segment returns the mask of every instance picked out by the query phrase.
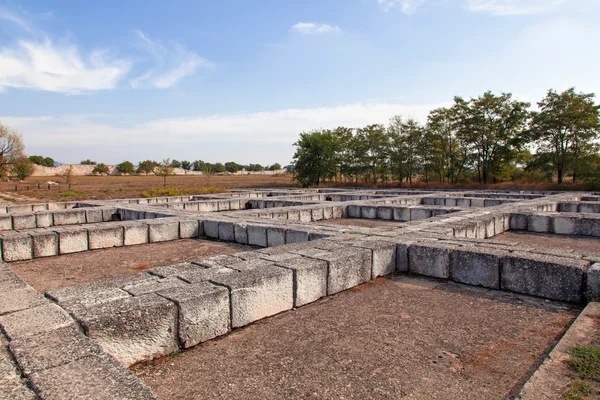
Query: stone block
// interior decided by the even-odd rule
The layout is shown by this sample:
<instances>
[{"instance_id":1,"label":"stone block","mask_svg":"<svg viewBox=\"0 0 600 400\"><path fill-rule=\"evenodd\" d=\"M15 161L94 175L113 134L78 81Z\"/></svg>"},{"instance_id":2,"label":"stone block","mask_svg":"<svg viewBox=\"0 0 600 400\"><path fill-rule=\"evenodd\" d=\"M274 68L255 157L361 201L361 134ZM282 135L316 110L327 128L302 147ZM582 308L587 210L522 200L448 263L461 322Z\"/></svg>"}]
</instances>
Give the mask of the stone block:
<instances>
[{"instance_id":1,"label":"stone block","mask_svg":"<svg viewBox=\"0 0 600 400\"><path fill-rule=\"evenodd\" d=\"M392 220L394 219L392 207L380 206L378 207L377 208L377 217L378 219L387 220Z\"/></svg>"},{"instance_id":2,"label":"stone block","mask_svg":"<svg viewBox=\"0 0 600 400\"><path fill-rule=\"evenodd\" d=\"M551 230L554 234L565 235L574 235L578 233L577 231L578 223L579 218L574 216L558 216L552 216L551 221Z\"/></svg>"},{"instance_id":3,"label":"stone block","mask_svg":"<svg viewBox=\"0 0 600 400\"><path fill-rule=\"evenodd\" d=\"M299 307L313 302L327 295L327 285L328 265L326 261L298 256L289 253L279 260L275 261L277 265L289 269L293 271L294 287L294 307Z\"/></svg>"},{"instance_id":4,"label":"stone block","mask_svg":"<svg viewBox=\"0 0 600 400\"><path fill-rule=\"evenodd\" d=\"M170 354L178 349L177 326L177 309L175 304L155 294L150 294L141 296L119 299L92 307L79 307L70 311L80 323L89 337L102 347L104 351L111 355L125 366L139 362Z\"/></svg>"},{"instance_id":5,"label":"stone block","mask_svg":"<svg viewBox=\"0 0 600 400\"><path fill-rule=\"evenodd\" d=\"M272 247L281 246L285 244L286 232L284 228L276 227L267 227L267 247Z\"/></svg>"},{"instance_id":6,"label":"stone block","mask_svg":"<svg viewBox=\"0 0 600 400\"><path fill-rule=\"evenodd\" d=\"M287 244L300 243L308 242L309 240L309 232L305 231L290 230L288 229L285 233L285 243Z\"/></svg>"},{"instance_id":7,"label":"stone block","mask_svg":"<svg viewBox=\"0 0 600 400\"><path fill-rule=\"evenodd\" d=\"M55 229L59 236L59 250L60 254L65 254L85 251L88 250L88 233L87 229L81 228L60 228L62 229Z\"/></svg>"},{"instance_id":8,"label":"stone block","mask_svg":"<svg viewBox=\"0 0 600 400\"><path fill-rule=\"evenodd\" d=\"M148 279L126 285L122 287L122 290L127 292L134 296L139 296L154 293L168 289L180 287L189 286L189 284L180 279L173 277L163 278L149 277Z\"/></svg>"},{"instance_id":9,"label":"stone block","mask_svg":"<svg viewBox=\"0 0 600 400\"><path fill-rule=\"evenodd\" d=\"M150 243L169 241L175 240L179 239L179 221L161 221L159 220L148 223L149 229L149 239Z\"/></svg>"},{"instance_id":10,"label":"stone block","mask_svg":"<svg viewBox=\"0 0 600 400\"><path fill-rule=\"evenodd\" d=\"M248 236L247 225L244 223L235 223L234 226L234 234L235 242L237 243L244 244L248 244Z\"/></svg>"},{"instance_id":11,"label":"stone block","mask_svg":"<svg viewBox=\"0 0 600 400\"><path fill-rule=\"evenodd\" d=\"M7 314L39 306L45 303L45 300L43 296L31 287L28 286L20 288L16 288L11 290L4 290L0 291L0 315Z\"/></svg>"},{"instance_id":12,"label":"stone block","mask_svg":"<svg viewBox=\"0 0 600 400\"><path fill-rule=\"evenodd\" d=\"M397 248L396 243L390 242L378 239L374 240L355 241L347 242L353 246L366 249L371 251L372 266L371 271L371 279L391 274L396 270L397 264L396 255L397 257Z\"/></svg>"},{"instance_id":13,"label":"stone block","mask_svg":"<svg viewBox=\"0 0 600 400\"><path fill-rule=\"evenodd\" d=\"M340 219L344 216L343 215L344 206L340 205L336 205L332 207L333 216L332 214L332 218L335 219Z\"/></svg>"},{"instance_id":14,"label":"stone block","mask_svg":"<svg viewBox=\"0 0 600 400\"><path fill-rule=\"evenodd\" d=\"M43 211L41 212L37 212L36 215L36 226L39 228L45 228L53 226L53 217L52 212L47 211Z\"/></svg>"},{"instance_id":15,"label":"stone block","mask_svg":"<svg viewBox=\"0 0 600 400\"><path fill-rule=\"evenodd\" d=\"M248 244L261 247L268 247L266 226L258 225L247 225L248 240Z\"/></svg>"},{"instance_id":16,"label":"stone block","mask_svg":"<svg viewBox=\"0 0 600 400\"><path fill-rule=\"evenodd\" d=\"M44 211L48 210L48 204L33 204L32 207L32 211L35 212L40 211Z\"/></svg>"},{"instance_id":17,"label":"stone block","mask_svg":"<svg viewBox=\"0 0 600 400\"><path fill-rule=\"evenodd\" d=\"M502 233L509 230L510 229L509 222L509 214L496 214L498 215L494 215L494 236Z\"/></svg>"},{"instance_id":18,"label":"stone block","mask_svg":"<svg viewBox=\"0 0 600 400\"><path fill-rule=\"evenodd\" d=\"M225 334L229 331L230 319L230 306L228 289L208 283L202 282L182 287L176 287L158 292L159 295L175 303L178 310L178 329L179 341L184 348L188 348L203 342Z\"/></svg>"},{"instance_id":19,"label":"stone block","mask_svg":"<svg viewBox=\"0 0 600 400\"><path fill-rule=\"evenodd\" d=\"M401 208L394 208L393 211L393 219L399 221L404 221L402 222L410 221L411 215L411 208L405 207Z\"/></svg>"},{"instance_id":20,"label":"stone block","mask_svg":"<svg viewBox=\"0 0 600 400\"><path fill-rule=\"evenodd\" d=\"M450 258L452 281L477 286L481 286L496 289L500 289L500 267L502 257L508 254L508 252L496 251L489 249L485 250L476 248L460 248L452 250Z\"/></svg>"},{"instance_id":21,"label":"stone block","mask_svg":"<svg viewBox=\"0 0 600 400\"><path fill-rule=\"evenodd\" d=\"M586 289L586 297L588 301L600 301L600 263L595 263L589 268L587 272Z\"/></svg>"},{"instance_id":22,"label":"stone block","mask_svg":"<svg viewBox=\"0 0 600 400\"><path fill-rule=\"evenodd\" d=\"M528 214L522 214L512 213L514 214L510 214L509 221L510 230L527 230L528 216Z\"/></svg>"},{"instance_id":23,"label":"stone block","mask_svg":"<svg viewBox=\"0 0 600 400\"><path fill-rule=\"evenodd\" d=\"M345 210L348 218L361 218L361 206L359 205L348 205Z\"/></svg>"},{"instance_id":24,"label":"stone block","mask_svg":"<svg viewBox=\"0 0 600 400\"><path fill-rule=\"evenodd\" d=\"M402 272L409 272L409 263L408 252L409 246L414 242L410 241L406 241L402 242L396 242L396 267L397 271Z\"/></svg>"},{"instance_id":25,"label":"stone block","mask_svg":"<svg viewBox=\"0 0 600 400\"><path fill-rule=\"evenodd\" d=\"M312 211L309 209L301 209L303 210L299 210L299 221L302 222L308 222L306 223L312 222Z\"/></svg>"},{"instance_id":26,"label":"stone block","mask_svg":"<svg viewBox=\"0 0 600 400\"><path fill-rule=\"evenodd\" d=\"M58 238L58 234L54 232L49 230L45 230L41 231L30 232L32 240L33 258L55 256L59 254Z\"/></svg>"},{"instance_id":27,"label":"stone block","mask_svg":"<svg viewBox=\"0 0 600 400\"><path fill-rule=\"evenodd\" d=\"M432 213L430 209L420 208L412 208L411 211L410 219L411 221L416 220L426 219L431 217Z\"/></svg>"},{"instance_id":28,"label":"stone block","mask_svg":"<svg viewBox=\"0 0 600 400\"><path fill-rule=\"evenodd\" d=\"M457 198L456 201L456 206L461 207L471 207L471 199L465 198Z\"/></svg>"},{"instance_id":29,"label":"stone block","mask_svg":"<svg viewBox=\"0 0 600 400\"><path fill-rule=\"evenodd\" d=\"M333 207L331 206L324 206L323 211L323 219L326 220L333 219Z\"/></svg>"},{"instance_id":30,"label":"stone block","mask_svg":"<svg viewBox=\"0 0 600 400\"><path fill-rule=\"evenodd\" d=\"M14 355L20 368L26 377L34 373L69 363L79 359L93 355L100 355L102 351L99 347L87 338L75 325L70 325L50 332L45 332L38 335L17 339L12 341L9 346L11 351Z\"/></svg>"},{"instance_id":31,"label":"stone block","mask_svg":"<svg viewBox=\"0 0 600 400\"><path fill-rule=\"evenodd\" d=\"M32 246L32 240L31 236L25 233L11 232L7 232L2 234L1 233L2 247L2 257L5 262L22 261L32 259L33 255Z\"/></svg>"},{"instance_id":32,"label":"stone block","mask_svg":"<svg viewBox=\"0 0 600 400\"><path fill-rule=\"evenodd\" d=\"M181 239L197 238L201 236L203 232L202 231L202 225L200 221L196 220L183 220L179 222L179 228L180 232L179 235Z\"/></svg>"},{"instance_id":33,"label":"stone block","mask_svg":"<svg viewBox=\"0 0 600 400\"><path fill-rule=\"evenodd\" d=\"M204 234L206 237L218 239L219 237L219 222L221 221L215 220L207 220L203 221L203 228Z\"/></svg>"},{"instance_id":34,"label":"stone block","mask_svg":"<svg viewBox=\"0 0 600 400\"><path fill-rule=\"evenodd\" d=\"M85 210L76 209L74 210L61 211L53 213L53 225L56 226L71 225L86 224L86 219Z\"/></svg>"},{"instance_id":35,"label":"stone block","mask_svg":"<svg viewBox=\"0 0 600 400\"><path fill-rule=\"evenodd\" d=\"M583 213L600 213L600 203L580 203L578 212Z\"/></svg>"},{"instance_id":36,"label":"stone block","mask_svg":"<svg viewBox=\"0 0 600 400\"><path fill-rule=\"evenodd\" d=\"M134 221L130 222L120 223L123 227L124 235L124 245L127 246L133 245L144 244L148 243L149 239L149 231L148 224L141 222Z\"/></svg>"},{"instance_id":37,"label":"stone block","mask_svg":"<svg viewBox=\"0 0 600 400\"><path fill-rule=\"evenodd\" d=\"M600 218L596 217L582 217L579 221L578 234L586 236L600 237Z\"/></svg>"},{"instance_id":38,"label":"stone block","mask_svg":"<svg viewBox=\"0 0 600 400\"><path fill-rule=\"evenodd\" d=\"M122 225L107 225L105 226L101 226L89 227L88 232L89 248L90 250L114 247L120 247L124 245L124 229ZM119 223L111 223L115 224Z\"/></svg>"},{"instance_id":39,"label":"stone block","mask_svg":"<svg viewBox=\"0 0 600 400\"><path fill-rule=\"evenodd\" d=\"M360 207L361 211L361 216L359 217L366 219L376 219L377 217L377 207L375 206L362 206Z\"/></svg>"},{"instance_id":40,"label":"stone block","mask_svg":"<svg viewBox=\"0 0 600 400\"><path fill-rule=\"evenodd\" d=\"M230 204L228 200L224 200L226 201L218 201L217 204L217 208L219 212L224 211L229 211L230 209Z\"/></svg>"},{"instance_id":41,"label":"stone block","mask_svg":"<svg viewBox=\"0 0 600 400\"><path fill-rule=\"evenodd\" d=\"M86 222L89 223L99 223L103 222L103 216L102 209L99 209L92 207L85 209L86 217Z\"/></svg>"},{"instance_id":42,"label":"stone block","mask_svg":"<svg viewBox=\"0 0 600 400\"><path fill-rule=\"evenodd\" d=\"M74 324L72 319L62 308L55 304L44 304L39 306L30 308L23 310L0 316L0 325L8 337L11 341L16 339L51 331Z\"/></svg>"},{"instance_id":43,"label":"stone block","mask_svg":"<svg viewBox=\"0 0 600 400\"><path fill-rule=\"evenodd\" d=\"M569 202L570 203L558 203L557 207L557 211L560 212L574 213L578 212L578 204Z\"/></svg>"},{"instance_id":44,"label":"stone block","mask_svg":"<svg viewBox=\"0 0 600 400\"><path fill-rule=\"evenodd\" d=\"M219 239L224 241L233 242L235 241L235 237L234 224L233 222L220 221L219 224L218 228L219 232Z\"/></svg>"},{"instance_id":45,"label":"stone block","mask_svg":"<svg viewBox=\"0 0 600 400\"><path fill-rule=\"evenodd\" d=\"M300 211L298 210L288 210L288 220L291 221L300 221Z\"/></svg>"},{"instance_id":46,"label":"stone block","mask_svg":"<svg viewBox=\"0 0 600 400\"><path fill-rule=\"evenodd\" d=\"M322 207L316 207L318 208L313 208L311 211L311 217L312 221L319 221L324 219L324 211Z\"/></svg>"},{"instance_id":47,"label":"stone block","mask_svg":"<svg viewBox=\"0 0 600 400\"><path fill-rule=\"evenodd\" d=\"M76 360L72 362L32 374L29 378L32 386L41 398L50 400L77 399L95 400L118 399L153 400L158 399L151 390L127 370L120 365L113 359L105 355L93 355Z\"/></svg>"},{"instance_id":48,"label":"stone block","mask_svg":"<svg viewBox=\"0 0 600 400\"><path fill-rule=\"evenodd\" d=\"M577 303L581 303L583 296L582 292L584 277L589 263L578 259L569 258L527 253L514 253L503 258L501 277L501 289L556 300Z\"/></svg>"},{"instance_id":49,"label":"stone block","mask_svg":"<svg viewBox=\"0 0 600 400\"><path fill-rule=\"evenodd\" d=\"M31 205L17 205L13 206L7 206L7 212L12 214L17 213L29 213L33 211Z\"/></svg>"},{"instance_id":50,"label":"stone block","mask_svg":"<svg viewBox=\"0 0 600 400\"><path fill-rule=\"evenodd\" d=\"M542 233L546 233L550 232L550 226L551 228L550 220L550 216L544 215L533 214L528 216L527 226L527 230L531 232Z\"/></svg>"},{"instance_id":51,"label":"stone block","mask_svg":"<svg viewBox=\"0 0 600 400\"><path fill-rule=\"evenodd\" d=\"M357 286L370 280L372 267L371 252L367 249L347 247L332 251L321 251L315 250L315 254L307 253L307 256L328 262L328 275L327 294L331 295L351 288Z\"/></svg>"},{"instance_id":52,"label":"stone block","mask_svg":"<svg viewBox=\"0 0 600 400\"><path fill-rule=\"evenodd\" d=\"M13 229L12 224L12 217L9 215L0 215L0 231L9 231Z\"/></svg>"},{"instance_id":53,"label":"stone block","mask_svg":"<svg viewBox=\"0 0 600 400\"><path fill-rule=\"evenodd\" d=\"M450 249L433 243L425 243L421 244L413 244L409 246L408 252L409 268L410 272L421 275L438 278L448 279L450 276Z\"/></svg>"},{"instance_id":54,"label":"stone block","mask_svg":"<svg viewBox=\"0 0 600 400\"><path fill-rule=\"evenodd\" d=\"M20 230L31 229L36 228L36 218L35 214L30 213L24 214L13 214L12 217L13 223L12 221L12 226L14 230Z\"/></svg>"},{"instance_id":55,"label":"stone block","mask_svg":"<svg viewBox=\"0 0 600 400\"><path fill-rule=\"evenodd\" d=\"M118 210L115 208L103 208L102 210L102 214L103 222L107 222L117 220L121 220L120 215L117 218L116 215L118 214Z\"/></svg>"}]
</instances>

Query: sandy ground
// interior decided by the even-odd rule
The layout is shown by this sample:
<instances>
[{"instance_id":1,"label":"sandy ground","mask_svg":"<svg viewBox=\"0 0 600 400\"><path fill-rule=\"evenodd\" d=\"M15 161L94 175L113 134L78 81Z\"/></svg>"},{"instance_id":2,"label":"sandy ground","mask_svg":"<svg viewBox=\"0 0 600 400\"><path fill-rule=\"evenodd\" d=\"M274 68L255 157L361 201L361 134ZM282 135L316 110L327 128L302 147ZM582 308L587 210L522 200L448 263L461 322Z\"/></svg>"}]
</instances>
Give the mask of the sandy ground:
<instances>
[{"instance_id":1,"label":"sandy ground","mask_svg":"<svg viewBox=\"0 0 600 400\"><path fill-rule=\"evenodd\" d=\"M509 231L493 237L493 240L516 242L520 243L521 245L552 249L563 248L579 252L600 252L600 238L593 237L560 235L513 231Z\"/></svg>"},{"instance_id":2,"label":"sandy ground","mask_svg":"<svg viewBox=\"0 0 600 400\"><path fill-rule=\"evenodd\" d=\"M392 226L399 225L401 221L393 221L374 219L345 218L338 219L334 219L322 220L315 223L315 224L324 225L332 224L337 225L347 226L368 227L372 228L388 226Z\"/></svg>"},{"instance_id":3,"label":"sandy ground","mask_svg":"<svg viewBox=\"0 0 600 400\"><path fill-rule=\"evenodd\" d=\"M418 278L401 277L392 279L380 279L301 308L258 322L222 338L205 343L174 357L165 357L147 364L136 365L131 369L164 400L209 398L250 399L503 399L520 387L573 320L579 310L566 305L495 291L484 290Z\"/></svg>"},{"instance_id":4,"label":"sandy ground","mask_svg":"<svg viewBox=\"0 0 600 400\"><path fill-rule=\"evenodd\" d=\"M223 254L229 254L253 249L253 247L230 243L188 239L175 241L97 250L46 258L40 258L25 262L11 263L10 267L23 279L40 292L44 292L48 290L104 279L132 274L152 267L172 264L179 262L191 261Z\"/></svg>"}]
</instances>

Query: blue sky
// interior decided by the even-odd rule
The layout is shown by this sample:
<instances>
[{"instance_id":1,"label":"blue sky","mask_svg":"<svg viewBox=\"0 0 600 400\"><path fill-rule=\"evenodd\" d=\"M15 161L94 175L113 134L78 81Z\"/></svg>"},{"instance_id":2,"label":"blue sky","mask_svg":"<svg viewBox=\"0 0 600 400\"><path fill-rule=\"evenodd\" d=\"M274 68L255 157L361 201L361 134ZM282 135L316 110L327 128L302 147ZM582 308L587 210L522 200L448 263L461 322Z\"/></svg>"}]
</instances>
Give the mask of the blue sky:
<instances>
[{"instance_id":1,"label":"blue sky","mask_svg":"<svg viewBox=\"0 0 600 400\"><path fill-rule=\"evenodd\" d=\"M294 150L292 145L300 132L312 129L385 123L396 114L425 121L428 110L451 103L453 96L475 97L487 90L510 92L532 104L542 98L549 87L560 90L573 86L582 91L600 93L599 55L600 29L600 0L340 0L102 1L0 1L0 123L22 131L28 154L41 154L66 163L89 158L108 163L166 158L266 164L291 162Z\"/></svg>"}]
</instances>

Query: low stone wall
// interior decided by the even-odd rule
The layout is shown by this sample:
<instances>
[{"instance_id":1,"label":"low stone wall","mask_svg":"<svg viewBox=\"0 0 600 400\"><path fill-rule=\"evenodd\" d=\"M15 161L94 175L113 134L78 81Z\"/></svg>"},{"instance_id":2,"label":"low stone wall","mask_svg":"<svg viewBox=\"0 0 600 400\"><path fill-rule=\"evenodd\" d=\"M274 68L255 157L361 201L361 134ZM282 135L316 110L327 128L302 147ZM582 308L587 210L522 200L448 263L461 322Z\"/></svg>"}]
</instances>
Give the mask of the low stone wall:
<instances>
[{"instance_id":1,"label":"low stone wall","mask_svg":"<svg viewBox=\"0 0 600 400\"><path fill-rule=\"evenodd\" d=\"M36 165L34 165L34 172L32 176L45 176L47 177L60 176L66 173L70 167L72 170L72 174L76 176L80 176L93 175L93 170L96 165L66 164L61 164L60 166L54 167L47 167ZM172 173L175 175L194 175L199 176L204 174L200 171L190 171L179 168L174 168ZM118 171L117 171L115 166L108 165L109 175L117 176L122 174Z\"/></svg>"}]
</instances>

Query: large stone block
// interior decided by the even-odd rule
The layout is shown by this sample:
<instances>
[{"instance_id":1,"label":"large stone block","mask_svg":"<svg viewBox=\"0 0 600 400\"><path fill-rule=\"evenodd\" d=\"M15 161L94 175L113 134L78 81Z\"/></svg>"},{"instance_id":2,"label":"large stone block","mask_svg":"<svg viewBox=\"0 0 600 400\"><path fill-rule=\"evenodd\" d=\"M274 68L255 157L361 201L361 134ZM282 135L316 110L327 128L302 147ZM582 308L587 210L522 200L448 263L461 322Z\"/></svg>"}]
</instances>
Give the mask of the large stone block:
<instances>
[{"instance_id":1,"label":"large stone block","mask_svg":"<svg viewBox=\"0 0 600 400\"><path fill-rule=\"evenodd\" d=\"M309 233L308 231L304 231L292 230L288 229L285 233L285 243L287 244L300 243L308 242L309 238Z\"/></svg>"},{"instance_id":2,"label":"large stone block","mask_svg":"<svg viewBox=\"0 0 600 400\"><path fill-rule=\"evenodd\" d=\"M9 231L13 229L12 224L12 217L9 215L0 215L0 231Z\"/></svg>"},{"instance_id":3,"label":"large stone block","mask_svg":"<svg viewBox=\"0 0 600 400\"><path fill-rule=\"evenodd\" d=\"M451 253L451 272L452 280L457 282L471 285L480 286L496 289L500 289L500 267L502 257L508 254L508 252L495 251L491 249L486 250L471 247L467 248L462 248L454 249Z\"/></svg>"},{"instance_id":4,"label":"large stone block","mask_svg":"<svg viewBox=\"0 0 600 400\"><path fill-rule=\"evenodd\" d=\"M267 227L267 246L272 247L281 246L285 244L286 232L284 228L276 227Z\"/></svg>"},{"instance_id":5,"label":"large stone block","mask_svg":"<svg viewBox=\"0 0 600 400\"><path fill-rule=\"evenodd\" d=\"M583 281L589 263L578 259L526 253L514 253L503 258L501 277L501 285L502 289L555 300L577 303L581 303L583 296Z\"/></svg>"},{"instance_id":6,"label":"large stone block","mask_svg":"<svg viewBox=\"0 0 600 400\"><path fill-rule=\"evenodd\" d=\"M512 213L509 218L509 222L510 230L527 230L528 218L528 214L524 214Z\"/></svg>"},{"instance_id":7,"label":"large stone block","mask_svg":"<svg viewBox=\"0 0 600 400\"><path fill-rule=\"evenodd\" d=\"M328 251L317 249L312 252L308 249L305 254L309 257L327 261L328 265L328 275L327 294L331 295L351 288L371 280L371 251L367 249L349 247L345 247L334 251Z\"/></svg>"},{"instance_id":8,"label":"large stone block","mask_svg":"<svg viewBox=\"0 0 600 400\"><path fill-rule=\"evenodd\" d=\"M44 304L38 306L0 316L0 325L10 340L36 335L42 333L51 331L74 324L72 319L62 308L55 304Z\"/></svg>"},{"instance_id":9,"label":"large stone block","mask_svg":"<svg viewBox=\"0 0 600 400\"><path fill-rule=\"evenodd\" d=\"M235 242L237 243L244 244L248 244L248 236L247 225L244 223L235 223L234 226L234 232Z\"/></svg>"},{"instance_id":10,"label":"large stone block","mask_svg":"<svg viewBox=\"0 0 600 400\"><path fill-rule=\"evenodd\" d=\"M392 207L382 206L378 206L377 209L377 217L378 219L387 220L392 220L394 219L393 215L393 211Z\"/></svg>"},{"instance_id":11,"label":"large stone block","mask_svg":"<svg viewBox=\"0 0 600 400\"><path fill-rule=\"evenodd\" d=\"M590 301L600 301L600 263L595 263L589 268L587 272L586 291L586 298Z\"/></svg>"},{"instance_id":12,"label":"large stone block","mask_svg":"<svg viewBox=\"0 0 600 400\"><path fill-rule=\"evenodd\" d=\"M152 276L147 278L148 279L130 283L122 287L122 290L127 292L134 296L139 296L153 293L168 289L180 287L189 286L189 284L182 280L175 277L159 278Z\"/></svg>"},{"instance_id":13,"label":"large stone block","mask_svg":"<svg viewBox=\"0 0 600 400\"><path fill-rule=\"evenodd\" d=\"M158 399L150 389L113 359L105 355L92 355L49 369L34 373L29 378L32 386L43 399L53 400L76 399L96 400L117 399L156 400Z\"/></svg>"},{"instance_id":14,"label":"large stone block","mask_svg":"<svg viewBox=\"0 0 600 400\"><path fill-rule=\"evenodd\" d=\"M86 222L89 223L99 223L103 222L103 216L102 209L99 209L92 207L85 209L86 217Z\"/></svg>"},{"instance_id":15,"label":"large stone block","mask_svg":"<svg viewBox=\"0 0 600 400\"><path fill-rule=\"evenodd\" d=\"M579 220L578 233L581 235L587 236L600 237L600 217L583 217Z\"/></svg>"},{"instance_id":16,"label":"large stone block","mask_svg":"<svg viewBox=\"0 0 600 400\"><path fill-rule=\"evenodd\" d=\"M207 237L217 239L219 238L219 222L221 221L215 220L205 220L204 222L203 220L203 225L204 235Z\"/></svg>"},{"instance_id":17,"label":"large stone block","mask_svg":"<svg viewBox=\"0 0 600 400\"><path fill-rule=\"evenodd\" d=\"M56 226L69 225L86 224L86 219L85 210L78 209L74 210L71 210L55 212L53 215L53 225Z\"/></svg>"},{"instance_id":18,"label":"large stone block","mask_svg":"<svg viewBox=\"0 0 600 400\"><path fill-rule=\"evenodd\" d=\"M319 221L324 219L324 211L322 207L318 207L311 209L311 217L312 221Z\"/></svg>"},{"instance_id":19,"label":"large stone block","mask_svg":"<svg viewBox=\"0 0 600 400\"><path fill-rule=\"evenodd\" d=\"M429 209L421 208L411 208L411 212L410 219L411 221L416 220L426 219L431 217L433 212Z\"/></svg>"},{"instance_id":20,"label":"large stone block","mask_svg":"<svg viewBox=\"0 0 600 400\"><path fill-rule=\"evenodd\" d=\"M366 219L376 219L377 217L377 207L375 206L361 206L361 216L359 217Z\"/></svg>"},{"instance_id":21,"label":"large stone block","mask_svg":"<svg viewBox=\"0 0 600 400\"><path fill-rule=\"evenodd\" d=\"M229 331L230 319L230 311L229 292L226 288L202 282L182 287L176 287L158 292L159 295L173 301L178 307L178 328L179 341L184 348L188 348L200 343L225 334Z\"/></svg>"},{"instance_id":22,"label":"large stone block","mask_svg":"<svg viewBox=\"0 0 600 400\"><path fill-rule=\"evenodd\" d=\"M5 232L0 235L2 242L2 259L7 262L20 261L32 259L33 255L32 246L32 240L31 236L25 233L11 232Z\"/></svg>"},{"instance_id":23,"label":"large stone block","mask_svg":"<svg viewBox=\"0 0 600 400\"><path fill-rule=\"evenodd\" d=\"M85 251L88 250L88 233L87 229L83 228L62 228L54 230L59 234L59 250L60 254L65 254Z\"/></svg>"},{"instance_id":24,"label":"large stone block","mask_svg":"<svg viewBox=\"0 0 600 400\"><path fill-rule=\"evenodd\" d=\"M294 287L294 306L299 307L315 301L327 295L327 285L328 265L326 261L308 258L286 253L280 255L279 260L275 261L277 265L284 267L293 271Z\"/></svg>"},{"instance_id":25,"label":"large stone block","mask_svg":"<svg viewBox=\"0 0 600 400\"><path fill-rule=\"evenodd\" d=\"M264 247L268 247L267 236L267 227L262 225L247 225L248 239L248 244L256 246Z\"/></svg>"},{"instance_id":26,"label":"large stone block","mask_svg":"<svg viewBox=\"0 0 600 400\"><path fill-rule=\"evenodd\" d=\"M120 247L124 245L124 229L122 225L109 225L103 226L101 225L88 228L89 250L115 247ZM111 223L115 224L119 223Z\"/></svg>"},{"instance_id":27,"label":"large stone block","mask_svg":"<svg viewBox=\"0 0 600 400\"><path fill-rule=\"evenodd\" d=\"M202 226L201 221L195 220L180 220L179 223L179 227L180 233L179 235L181 239L197 238L201 236L203 232L202 231Z\"/></svg>"},{"instance_id":28,"label":"large stone block","mask_svg":"<svg viewBox=\"0 0 600 400\"><path fill-rule=\"evenodd\" d=\"M411 215L411 208L405 207L401 207L403 208L394 208L393 211L393 219L397 221L404 221L402 222L410 221Z\"/></svg>"},{"instance_id":29,"label":"large stone block","mask_svg":"<svg viewBox=\"0 0 600 400\"><path fill-rule=\"evenodd\" d=\"M45 300L42 295L32 288L27 286L28 287L17 288L10 290L4 290L0 291L0 315L2 315L35 307L44 304Z\"/></svg>"},{"instance_id":30,"label":"large stone block","mask_svg":"<svg viewBox=\"0 0 600 400\"><path fill-rule=\"evenodd\" d=\"M410 272L421 275L438 278L448 279L450 276L450 254L451 250L449 248L432 243L425 243L421 244L413 244L409 246L408 252L409 268Z\"/></svg>"},{"instance_id":31,"label":"large stone block","mask_svg":"<svg viewBox=\"0 0 600 400\"><path fill-rule=\"evenodd\" d=\"M124 222L120 224L123 226L124 236L124 245L126 246L142 244L145 244L149 242L149 229L148 224L142 222L132 221L130 222Z\"/></svg>"},{"instance_id":32,"label":"large stone block","mask_svg":"<svg viewBox=\"0 0 600 400\"><path fill-rule=\"evenodd\" d=\"M574 235L578 233L577 231L579 219L579 217L573 216L565 216L557 215L551 217L551 229L554 234L565 235Z\"/></svg>"},{"instance_id":33,"label":"large stone block","mask_svg":"<svg viewBox=\"0 0 600 400\"><path fill-rule=\"evenodd\" d=\"M149 229L149 239L150 243L169 241L175 240L179 239L179 221L162 221L159 219L148 223Z\"/></svg>"},{"instance_id":34,"label":"large stone block","mask_svg":"<svg viewBox=\"0 0 600 400\"><path fill-rule=\"evenodd\" d=\"M550 228L551 226L550 222L551 218L547 215L532 214L528 216L527 229L531 232L542 233L546 233L550 232Z\"/></svg>"},{"instance_id":35,"label":"large stone block","mask_svg":"<svg viewBox=\"0 0 600 400\"><path fill-rule=\"evenodd\" d=\"M13 214L12 219L13 219L12 226L14 230L20 230L31 229L36 228L36 218L35 214L31 213L25 213L21 214Z\"/></svg>"},{"instance_id":36,"label":"large stone block","mask_svg":"<svg viewBox=\"0 0 600 400\"><path fill-rule=\"evenodd\" d=\"M234 242L235 240L234 222L220 221L219 224L218 228L219 232L219 239L223 241Z\"/></svg>"},{"instance_id":37,"label":"large stone block","mask_svg":"<svg viewBox=\"0 0 600 400\"><path fill-rule=\"evenodd\" d=\"M372 239L374 240L355 241L349 242L353 247L357 247L367 249L371 251L372 264L371 279L374 279L380 276L385 276L393 273L396 269L397 260L396 259L397 248L396 243L386 241L378 239Z\"/></svg>"},{"instance_id":38,"label":"large stone block","mask_svg":"<svg viewBox=\"0 0 600 400\"><path fill-rule=\"evenodd\" d=\"M131 365L137 362L151 359L169 354L178 349L177 332L177 310L175 304L155 294L149 294L141 296L119 299L92 307L75 307L70 311L80 323L89 337L125 366Z\"/></svg>"}]
</instances>

